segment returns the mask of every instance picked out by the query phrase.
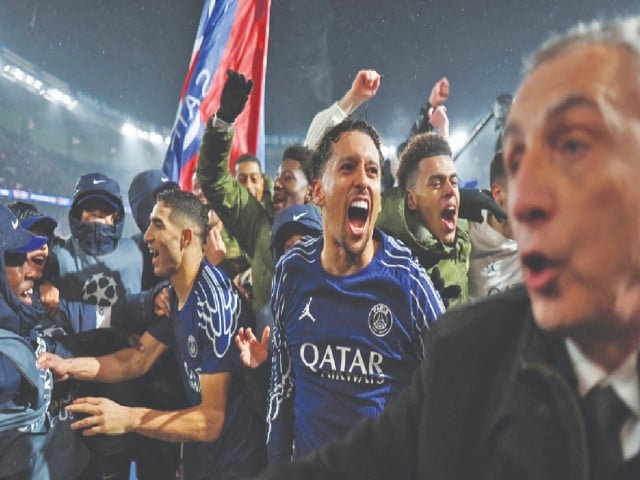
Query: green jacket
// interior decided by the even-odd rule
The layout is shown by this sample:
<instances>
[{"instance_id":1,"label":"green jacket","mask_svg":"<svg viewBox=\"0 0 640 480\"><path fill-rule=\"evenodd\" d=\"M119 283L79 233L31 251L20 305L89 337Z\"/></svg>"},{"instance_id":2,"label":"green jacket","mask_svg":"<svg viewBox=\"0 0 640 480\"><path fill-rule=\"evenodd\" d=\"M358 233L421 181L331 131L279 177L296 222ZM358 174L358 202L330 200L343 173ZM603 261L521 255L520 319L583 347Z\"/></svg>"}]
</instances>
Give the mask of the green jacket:
<instances>
[{"instance_id":1,"label":"green jacket","mask_svg":"<svg viewBox=\"0 0 640 480\"><path fill-rule=\"evenodd\" d=\"M237 240L240 246L251 258L253 286L252 306L255 314L270 301L271 280L273 273L273 265L270 249L271 216L265 207L234 179L229 170L229 158L234 128L222 129L213 126L207 121L201 144L196 172L205 196L228 230Z\"/></svg>"},{"instance_id":2,"label":"green jacket","mask_svg":"<svg viewBox=\"0 0 640 480\"><path fill-rule=\"evenodd\" d=\"M250 258L241 248L237 240L229 231L226 226L221 229L220 234L226 249L226 256L217 266L224 270L232 281L239 274L247 270L250 266Z\"/></svg>"},{"instance_id":3,"label":"green jacket","mask_svg":"<svg viewBox=\"0 0 640 480\"><path fill-rule=\"evenodd\" d=\"M433 236L422 222L411 212L405 209L405 192L396 186L385 190L382 199L382 210L377 221L377 226L386 233L399 239L407 245L428 273L437 265L446 285L459 285L462 291L461 295L448 303L450 307L466 302L468 298L468 277L469 259L471 248L470 234L468 220L458 219L455 245L447 246Z\"/></svg>"}]
</instances>

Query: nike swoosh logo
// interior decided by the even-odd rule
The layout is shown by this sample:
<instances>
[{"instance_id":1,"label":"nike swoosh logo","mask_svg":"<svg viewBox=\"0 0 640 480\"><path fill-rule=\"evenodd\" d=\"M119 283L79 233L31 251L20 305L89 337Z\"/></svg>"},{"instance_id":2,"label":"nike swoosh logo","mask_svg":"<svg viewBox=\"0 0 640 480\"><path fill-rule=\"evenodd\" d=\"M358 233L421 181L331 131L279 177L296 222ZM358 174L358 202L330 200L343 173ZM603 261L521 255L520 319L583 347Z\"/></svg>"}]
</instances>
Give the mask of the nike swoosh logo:
<instances>
[{"instance_id":1,"label":"nike swoosh logo","mask_svg":"<svg viewBox=\"0 0 640 480\"><path fill-rule=\"evenodd\" d=\"M93 179L92 183L95 185L103 183L107 182L104 180L99 180Z\"/></svg>"},{"instance_id":2,"label":"nike swoosh logo","mask_svg":"<svg viewBox=\"0 0 640 480\"><path fill-rule=\"evenodd\" d=\"M301 213L296 215L293 215L293 221L297 221L301 218L306 215L306 212Z\"/></svg>"},{"instance_id":3,"label":"nike swoosh logo","mask_svg":"<svg viewBox=\"0 0 640 480\"><path fill-rule=\"evenodd\" d=\"M15 231L17 229L19 225L19 221L18 219L14 219L13 221L12 219L12 226Z\"/></svg>"}]
</instances>

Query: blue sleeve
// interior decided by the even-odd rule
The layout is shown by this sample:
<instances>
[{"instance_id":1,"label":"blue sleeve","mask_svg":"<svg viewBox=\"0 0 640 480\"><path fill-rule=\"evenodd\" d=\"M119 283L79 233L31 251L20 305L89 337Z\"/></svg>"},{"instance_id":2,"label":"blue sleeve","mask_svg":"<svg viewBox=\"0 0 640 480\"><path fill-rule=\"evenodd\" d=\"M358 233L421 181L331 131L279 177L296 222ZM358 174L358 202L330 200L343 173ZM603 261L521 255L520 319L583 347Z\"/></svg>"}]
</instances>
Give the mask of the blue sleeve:
<instances>
[{"instance_id":1,"label":"blue sleeve","mask_svg":"<svg viewBox=\"0 0 640 480\"><path fill-rule=\"evenodd\" d=\"M423 335L436 320L440 316L445 312L445 308L441 298L423 267L415 259L411 259L412 264L411 301L411 311L414 328L414 342L419 358L423 360L424 354Z\"/></svg>"},{"instance_id":2,"label":"blue sleeve","mask_svg":"<svg viewBox=\"0 0 640 480\"><path fill-rule=\"evenodd\" d=\"M244 315L241 299L230 280L222 270L208 265L203 270L203 280L207 288L197 290L197 313L200 323L199 340L202 348L201 373L208 374L238 370L241 366L239 355L235 345L235 336Z\"/></svg>"},{"instance_id":3,"label":"blue sleeve","mask_svg":"<svg viewBox=\"0 0 640 480\"><path fill-rule=\"evenodd\" d=\"M171 346L174 344L174 337L170 318L162 317L158 322L148 328L147 332L159 341L166 345Z\"/></svg>"},{"instance_id":4,"label":"blue sleeve","mask_svg":"<svg viewBox=\"0 0 640 480\"><path fill-rule=\"evenodd\" d=\"M284 320L283 315L286 299L284 293L287 289L283 276L283 262L279 262L273 277L272 286L271 304L274 315L274 327L272 341L273 353L268 403L267 422L268 426L267 437L268 465L291 461L293 449L293 436L295 418L294 410L295 385L292 365L284 327Z\"/></svg>"},{"instance_id":5,"label":"blue sleeve","mask_svg":"<svg viewBox=\"0 0 640 480\"><path fill-rule=\"evenodd\" d=\"M154 301L157 294L164 288L169 288L169 282L165 281L157 284L152 288L138 293L127 294L115 304L112 306L111 319L111 327L127 331L141 334L147 330L152 325L158 322L160 318L154 314Z\"/></svg>"}]
</instances>

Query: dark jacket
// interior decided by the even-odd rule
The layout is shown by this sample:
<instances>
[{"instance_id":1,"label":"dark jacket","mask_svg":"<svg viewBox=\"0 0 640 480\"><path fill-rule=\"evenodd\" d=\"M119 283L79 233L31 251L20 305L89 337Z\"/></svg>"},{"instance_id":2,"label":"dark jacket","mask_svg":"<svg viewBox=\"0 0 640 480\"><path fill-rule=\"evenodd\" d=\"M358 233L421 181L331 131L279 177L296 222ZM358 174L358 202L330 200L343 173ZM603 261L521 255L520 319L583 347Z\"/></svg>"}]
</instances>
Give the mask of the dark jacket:
<instances>
[{"instance_id":1,"label":"dark jacket","mask_svg":"<svg viewBox=\"0 0 640 480\"><path fill-rule=\"evenodd\" d=\"M482 479L589 480L587 443L584 423L572 367L562 339L542 332L533 321L528 298L523 288L518 287L475 304L461 307L444 315L429 332L425 349L428 356L409 387L398 400L377 419L361 423L343 443L329 446L296 465L278 467L259 478L299 479L434 479ZM640 456L624 465L617 479L640 478Z\"/></svg>"}]
</instances>

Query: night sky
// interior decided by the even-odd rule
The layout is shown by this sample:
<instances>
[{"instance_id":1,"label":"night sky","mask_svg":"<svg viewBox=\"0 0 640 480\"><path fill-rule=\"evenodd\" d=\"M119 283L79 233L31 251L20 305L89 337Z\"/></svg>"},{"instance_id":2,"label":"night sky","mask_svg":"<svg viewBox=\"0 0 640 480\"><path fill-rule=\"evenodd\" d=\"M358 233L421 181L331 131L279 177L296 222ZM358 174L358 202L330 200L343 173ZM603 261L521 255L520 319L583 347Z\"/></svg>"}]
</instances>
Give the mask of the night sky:
<instances>
[{"instance_id":1,"label":"night sky","mask_svg":"<svg viewBox=\"0 0 640 480\"><path fill-rule=\"evenodd\" d=\"M451 96L448 107L452 128L469 128L487 111L498 94L513 91L520 80L522 58L551 33L561 31L580 20L640 12L637 0L538 0L534 2L489 0L437 1L393 0L272 0L266 91L266 134L304 134L314 113L340 97L349 86L356 71L361 68L374 68L383 75L379 95L359 112L379 129L384 137L404 137L435 80L445 74L451 80ZM168 128L172 126L202 6L202 0L0 0L0 43L82 91L138 119Z\"/></svg>"}]
</instances>

